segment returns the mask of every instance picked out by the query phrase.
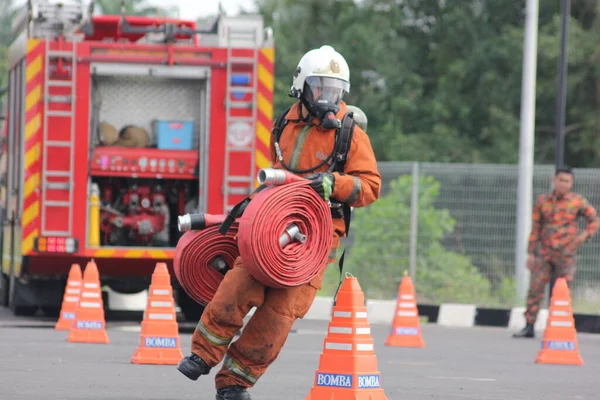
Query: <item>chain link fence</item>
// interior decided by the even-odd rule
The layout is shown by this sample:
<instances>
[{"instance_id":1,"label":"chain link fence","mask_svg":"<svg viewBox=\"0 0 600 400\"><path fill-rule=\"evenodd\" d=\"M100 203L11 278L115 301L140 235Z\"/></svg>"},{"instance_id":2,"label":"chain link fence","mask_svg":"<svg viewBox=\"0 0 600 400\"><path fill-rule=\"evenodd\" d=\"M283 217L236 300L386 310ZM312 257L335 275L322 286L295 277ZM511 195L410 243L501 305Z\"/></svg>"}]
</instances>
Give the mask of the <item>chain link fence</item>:
<instances>
[{"instance_id":1,"label":"chain link fence","mask_svg":"<svg viewBox=\"0 0 600 400\"><path fill-rule=\"evenodd\" d=\"M419 302L424 304L465 303L491 307L510 307L524 305L525 299L517 297L515 259L518 177L518 165L488 165L389 162L378 164L383 180L380 199L372 205L354 210L346 251L344 270L355 275L369 298L395 299L401 278L406 272L414 278ZM600 235L596 235L579 249L577 271L572 292L573 305L576 312L596 314L600 312ZM574 191L586 197L593 206L600 208L600 169L577 169L575 173ZM555 166L541 165L534 168L533 200L550 189ZM326 294L332 294L337 286L339 272L337 265L327 270L323 289ZM582 218L579 223L582 229L585 222ZM413 173L420 178L413 182Z\"/></svg>"}]
</instances>

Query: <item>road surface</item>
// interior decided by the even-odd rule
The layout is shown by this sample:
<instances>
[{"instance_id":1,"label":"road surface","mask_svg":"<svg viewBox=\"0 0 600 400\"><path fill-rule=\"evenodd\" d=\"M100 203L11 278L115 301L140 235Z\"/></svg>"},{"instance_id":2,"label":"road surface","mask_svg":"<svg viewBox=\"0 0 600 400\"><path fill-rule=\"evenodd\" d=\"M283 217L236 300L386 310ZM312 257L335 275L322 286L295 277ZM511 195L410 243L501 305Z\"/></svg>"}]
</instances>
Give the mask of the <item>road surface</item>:
<instances>
[{"instance_id":1,"label":"road surface","mask_svg":"<svg viewBox=\"0 0 600 400\"><path fill-rule=\"evenodd\" d=\"M595 400L600 398L600 335L579 334L579 344L585 364L581 366L556 366L535 364L534 360L540 347L540 340L512 340L509 330L502 328L446 328L434 325L423 325L423 334L426 344L424 349L388 348L383 344L390 329L384 325L373 325L372 330L385 394L389 400ZM71 400L114 400L164 400L187 399L214 400L213 378L216 370L194 382L187 379L172 366L135 365L129 361L137 345L140 325L134 321L107 322L110 345L67 343L66 332L52 330L53 321L17 318L0 308L0 398L4 400ZM326 321L299 321L279 358L251 392L254 400L303 400L311 389L327 328ZM183 354L188 352L191 335L190 324L180 325Z\"/></svg>"}]
</instances>

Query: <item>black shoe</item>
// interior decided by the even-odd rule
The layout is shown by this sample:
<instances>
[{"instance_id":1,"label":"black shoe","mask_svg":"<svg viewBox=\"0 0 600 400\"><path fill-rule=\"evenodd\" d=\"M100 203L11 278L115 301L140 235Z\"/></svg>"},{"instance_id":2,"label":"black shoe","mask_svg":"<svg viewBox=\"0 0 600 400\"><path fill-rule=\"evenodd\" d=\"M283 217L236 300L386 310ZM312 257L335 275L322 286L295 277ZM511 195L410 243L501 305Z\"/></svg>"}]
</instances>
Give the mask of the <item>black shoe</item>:
<instances>
[{"instance_id":1,"label":"black shoe","mask_svg":"<svg viewBox=\"0 0 600 400\"><path fill-rule=\"evenodd\" d=\"M251 397L244 387L240 386L228 386L217 390L216 400L251 400Z\"/></svg>"},{"instance_id":2,"label":"black shoe","mask_svg":"<svg viewBox=\"0 0 600 400\"><path fill-rule=\"evenodd\" d=\"M517 333L513 334L514 339L515 338L521 338L523 337L528 338L535 338L534 325L528 323L522 330Z\"/></svg>"},{"instance_id":3,"label":"black shoe","mask_svg":"<svg viewBox=\"0 0 600 400\"><path fill-rule=\"evenodd\" d=\"M193 380L197 380L201 375L205 375L209 373L211 369L202 359L195 354L191 353L190 355L184 358L178 363L177 368L180 372L190 379Z\"/></svg>"}]
</instances>

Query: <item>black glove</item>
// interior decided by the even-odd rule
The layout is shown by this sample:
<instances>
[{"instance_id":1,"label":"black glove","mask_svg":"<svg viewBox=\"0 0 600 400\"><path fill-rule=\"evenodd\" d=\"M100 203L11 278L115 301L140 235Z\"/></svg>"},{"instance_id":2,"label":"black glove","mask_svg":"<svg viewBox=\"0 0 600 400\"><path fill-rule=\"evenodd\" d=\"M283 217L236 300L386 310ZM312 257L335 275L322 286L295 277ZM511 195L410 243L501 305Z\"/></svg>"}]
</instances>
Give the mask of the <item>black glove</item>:
<instances>
[{"instance_id":1,"label":"black glove","mask_svg":"<svg viewBox=\"0 0 600 400\"><path fill-rule=\"evenodd\" d=\"M305 177L305 179L311 180L310 186L318 193L320 197L324 199L325 201L329 201L332 194L335 182L335 178L333 174L320 172L311 174Z\"/></svg>"}]
</instances>

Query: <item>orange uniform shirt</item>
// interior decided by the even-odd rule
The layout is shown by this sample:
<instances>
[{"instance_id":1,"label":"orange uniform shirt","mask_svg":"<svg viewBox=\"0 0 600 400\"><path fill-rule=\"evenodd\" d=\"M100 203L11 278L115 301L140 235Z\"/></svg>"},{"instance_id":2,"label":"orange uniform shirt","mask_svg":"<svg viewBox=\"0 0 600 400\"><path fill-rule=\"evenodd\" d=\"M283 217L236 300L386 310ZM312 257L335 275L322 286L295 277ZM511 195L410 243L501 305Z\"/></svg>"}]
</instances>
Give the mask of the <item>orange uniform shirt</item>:
<instances>
[{"instance_id":1,"label":"orange uniform shirt","mask_svg":"<svg viewBox=\"0 0 600 400\"><path fill-rule=\"evenodd\" d=\"M355 125L350 148L344 170L344 174L334 172L335 182L331 198L338 201L347 203L353 207L363 207L372 203L377 200L380 194L381 176L378 170L375 156L368 136L359 126ZM288 121L280 137L279 145L283 159L286 165L295 170L304 170L313 168L326 159L333 151L335 144L335 129L324 130L318 125L319 121L315 119L309 123L301 121L300 104L299 100L290 110L285 117ZM273 138L271 135L271 157L273 168L284 169L276 154ZM345 235L345 227L343 219L334 219L334 228L339 237ZM331 164L327 163L319 169L298 175L304 176L318 172L326 172ZM347 111L346 104L342 101L337 117L340 121Z\"/></svg>"},{"instance_id":2,"label":"orange uniform shirt","mask_svg":"<svg viewBox=\"0 0 600 400\"><path fill-rule=\"evenodd\" d=\"M564 247L578 235L579 231L577 223L578 217L582 216L586 219L587 225L584 230L588 238L594 235L599 227L599 222L596 209L590 205L586 199L575 193L571 192L559 199L552 193L540 195L533 209L532 218L532 230L529 239L528 251L533 254L539 242L541 255L547 255L552 253L564 254Z\"/></svg>"}]
</instances>

